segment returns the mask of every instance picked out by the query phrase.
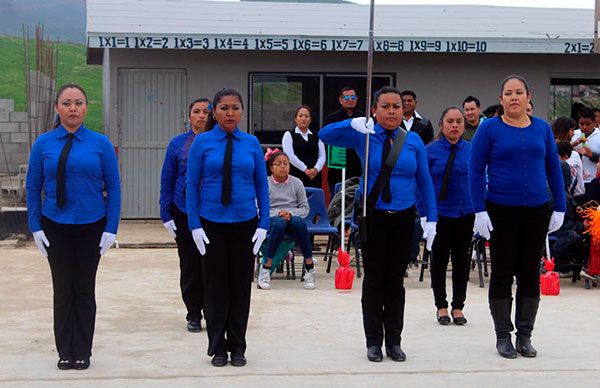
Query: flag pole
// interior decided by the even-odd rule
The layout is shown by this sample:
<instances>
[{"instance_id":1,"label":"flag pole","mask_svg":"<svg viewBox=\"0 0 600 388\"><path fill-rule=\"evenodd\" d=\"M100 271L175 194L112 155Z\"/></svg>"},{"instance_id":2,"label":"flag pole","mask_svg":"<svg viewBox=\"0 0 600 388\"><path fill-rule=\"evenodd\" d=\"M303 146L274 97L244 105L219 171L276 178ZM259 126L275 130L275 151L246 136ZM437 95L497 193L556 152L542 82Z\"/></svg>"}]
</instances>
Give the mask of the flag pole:
<instances>
[{"instance_id":1,"label":"flag pole","mask_svg":"<svg viewBox=\"0 0 600 388\"><path fill-rule=\"evenodd\" d=\"M367 69L366 107L365 112L367 118L371 117L372 80L373 66L374 33L374 16L375 0L370 0L370 7L369 29L368 44ZM368 180L369 142L370 138L369 134L366 134L364 156L365 154L363 173L364 171L364 179L362 213L362 218L366 220L367 212ZM366 239L364 233L362 237Z\"/></svg>"}]
</instances>

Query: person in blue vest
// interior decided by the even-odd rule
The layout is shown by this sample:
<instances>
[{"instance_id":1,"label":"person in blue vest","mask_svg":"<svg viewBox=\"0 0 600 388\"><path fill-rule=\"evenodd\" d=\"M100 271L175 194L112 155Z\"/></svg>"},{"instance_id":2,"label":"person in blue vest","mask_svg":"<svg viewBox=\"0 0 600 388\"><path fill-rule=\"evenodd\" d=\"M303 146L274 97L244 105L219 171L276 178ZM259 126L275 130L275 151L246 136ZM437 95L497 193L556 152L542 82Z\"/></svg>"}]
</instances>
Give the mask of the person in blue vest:
<instances>
[{"instance_id":1,"label":"person in blue vest","mask_svg":"<svg viewBox=\"0 0 600 388\"><path fill-rule=\"evenodd\" d=\"M175 240L177 245L180 262L180 287L183 300L187 310L187 330L191 332L201 332L202 309L204 309L201 257L188 226L188 220L186 206L185 191L188 155L192 143L197 135L204 132L210 112L210 99L200 98L190 102L188 109L188 116L189 120L186 126L189 130L182 134L175 136L170 142L167 148L161 174L160 205L160 214L164 227Z\"/></svg>"},{"instance_id":2,"label":"person in blue vest","mask_svg":"<svg viewBox=\"0 0 600 388\"><path fill-rule=\"evenodd\" d=\"M246 366L246 332L250 307L251 286L255 257L266 236L269 225L269 194L266 167L261 146L255 136L242 132L238 127L243 111L242 95L232 89L222 89L214 96L212 113L209 117L205 132L197 136L191 146L188 157L186 187L186 200L189 228L202 258L202 268L205 306L204 310L208 336L208 353L214 366L226 366L230 352L232 366Z\"/></svg>"},{"instance_id":3,"label":"person in blue vest","mask_svg":"<svg viewBox=\"0 0 600 388\"><path fill-rule=\"evenodd\" d=\"M501 82L500 97L503 113L482 123L472 140L472 153L469 166L469 175L472 199L475 212L475 230L485 238L490 240L491 268L489 291L489 305L496 332L496 345L498 353L504 358L516 358L518 353L525 357L534 357L538 354L530 341L539 305L540 288L539 281L540 258L542 254L547 233L558 230L563 223L566 207L565 190L554 137L550 126L541 119L527 115L526 109L531 96L529 85L523 77L511 74ZM511 339L511 333L514 328L511 318L513 276L517 279L515 325L516 329L516 350Z\"/></svg>"},{"instance_id":4,"label":"person in blue vest","mask_svg":"<svg viewBox=\"0 0 600 388\"><path fill-rule=\"evenodd\" d=\"M311 110L307 105L302 105L296 109L294 120L296 125L294 131L285 132L282 139L282 144L283 152L287 154L290 160L291 165L290 174L300 179L305 187L310 187L321 188L322 184L322 170L326 162L325 145L319 140L318 136L312 133L309 128L312 114Z\"/></svg>"},{"instance_id":5,"label":"person in blue vest","mask_svg":"<svg viewBox=\"0 0 600 388\"><path fill-rule=\"evenodd\" d=\"M87 96L83 88L74 84L66 84L59 88L55 103L58 119L54 129L39 136L31 150L26 183L29 227L38 248L47 259L51 270L53 286L54 334L59 360L57 365L59 369L88 369L90 362L96 314L95 289L96 274L100 258L115 241L120 217L120 189L119 170L115 149L107 137L86 128L83 124L88 106Z\"/></svg>"},{"instance_id":6,"label":"person in blue vest","mask_svg":"<svg viewBox=\"0 0 600 388\"><path fill-rule=\"evenodd\" d=\"M432 247L431 264L430 268L437 322L442 325L447 325L453 322L457 325L464 325L467 321L462 311L464 307L469 276L470 262L468 253L473 233L474 214L469 187L468 172L468 164L471 153L471 144L462 138L465 131L465 119L459 107L448 107L443 112L439 123L440 133L437 139L426 146L430 172L434 185L437 202L438 220L436 237ZM446 275L450 256L452 261L452 309L449 315L446 291ZM420 200L419 203L419 212L425 214Z\"/></svg>"},{"instance_id":7,"label":"person in blue vest","mask_svg":"<svg viewBox=\"0 0 600 388\"><path fill-rule=\"evenodd\" d=\"M387 356L396 361L405 361L406 356L401 347L401 334L403 329L405 300L404 277L408 264L416 212L416 193L417 187L422 194L426 210L426 221L424 226L428 249L430 249L435 236L437 213L433 186L429 172L425 147L419 135L414 132L405 132L401 127L403 114L401 93L398 89L387 86L378 90L374 96L375 115L378 123L373 127L373 120L361 117L330 124L320 130L319 135L325 144L354 149L365 164L365 134L370 133L368 164L368 176L361 177L368 180L367 192L360 195L368 195L367 241L363 243L364 255L364 276L362 290L362 307L368 359L373 362L383 361L382 346L385 342ZM371 194L374 185L392 148L395 138L401 134L406 137L402 150L394 166L389 180L375 199ZM361 182L361 192L364 186Z\"/></svg>"}]
</instances>

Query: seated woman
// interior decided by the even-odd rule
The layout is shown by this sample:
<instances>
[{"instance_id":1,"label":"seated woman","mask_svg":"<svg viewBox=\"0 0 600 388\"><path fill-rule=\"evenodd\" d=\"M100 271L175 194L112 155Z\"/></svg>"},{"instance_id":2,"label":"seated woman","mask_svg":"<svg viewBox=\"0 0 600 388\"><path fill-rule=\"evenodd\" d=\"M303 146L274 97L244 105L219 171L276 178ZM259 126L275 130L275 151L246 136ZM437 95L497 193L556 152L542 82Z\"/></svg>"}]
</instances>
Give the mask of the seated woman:
<instances>
[{"instance_id":1,"label":"seated woman","mask_svg":"<svg viewBox=\"0 0 600 388\"><path fill-rule=\"evenodd\" d=\"M272 174L268 180L270 203L270 227L268 241L268 248L265 262L260 267L258 279L258 286L262 289L270 289L270 274L273 258L286 233L294 235L303 255L306 268L306 273L304 277L304 289L315 289L315 271L312 256L312 249L306 224L303 219L309 214L309 207L304 187L300 179L290 175L290 164L288 156L283 152L276 150L268 155L267 163Z\"/></svg>"}]
</instances>

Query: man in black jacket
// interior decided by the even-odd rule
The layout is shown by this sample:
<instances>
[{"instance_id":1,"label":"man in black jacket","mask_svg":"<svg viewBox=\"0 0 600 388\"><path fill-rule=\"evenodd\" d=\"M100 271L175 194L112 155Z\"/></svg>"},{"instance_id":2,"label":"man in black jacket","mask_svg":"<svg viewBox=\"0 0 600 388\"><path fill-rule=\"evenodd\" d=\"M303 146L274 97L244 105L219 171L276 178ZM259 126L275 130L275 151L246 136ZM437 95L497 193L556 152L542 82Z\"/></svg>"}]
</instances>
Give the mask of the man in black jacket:
<instances>
[{"instance_id":1,"label":"man in black jacket","mask_svg":"<svg viewBox=\"0 0 600 388\"><path fill-rule=\"evenodd\" d=\"M417 100L416 93L410 90L406 90L401 93L403 109L403 121L401 125L403 129L417 133L421 138L425 145L429 143L433 138L434 134L432 124L428 119L424 118L416 112Z\"/></svg>"},{"instance_id":2,"label":"man in black jacket","mask_svg":"<svg viewBox=\"0 0 600 388\"><path fill-rule=\"evenodd\" d=\"M366 116L364 112L356 108L358 100L355 90L349 87L345 87L338 93L338 101L340 105L340 109L327 116L324 121L324 126L336 122L342 121L351 118ZM346 149L346 179L362 176L362 164L360 159L353 149ZM341 181L341 169L328 169L328 181L331 197L333 197L335 184Z\"/></svg>"}]
</instances>

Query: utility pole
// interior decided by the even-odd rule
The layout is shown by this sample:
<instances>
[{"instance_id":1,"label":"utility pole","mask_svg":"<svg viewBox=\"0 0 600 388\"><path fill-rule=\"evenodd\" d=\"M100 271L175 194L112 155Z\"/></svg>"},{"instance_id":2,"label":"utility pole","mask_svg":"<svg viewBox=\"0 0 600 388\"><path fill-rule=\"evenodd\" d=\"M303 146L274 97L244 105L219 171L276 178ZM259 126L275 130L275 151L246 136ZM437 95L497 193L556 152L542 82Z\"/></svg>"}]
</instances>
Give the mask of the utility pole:
<instances>
[{"instance_id":1,"label":"utility pole","mask_svg":"<svg viewBox=\"0 0 600 388\"><path fill-rule=\"evenodd\" d=\"M599 28L600 18L600 0L595 0L594 24L594 53L599 54L600 54L600 41L598 32Z\"/></svg>"}]
</instances>

